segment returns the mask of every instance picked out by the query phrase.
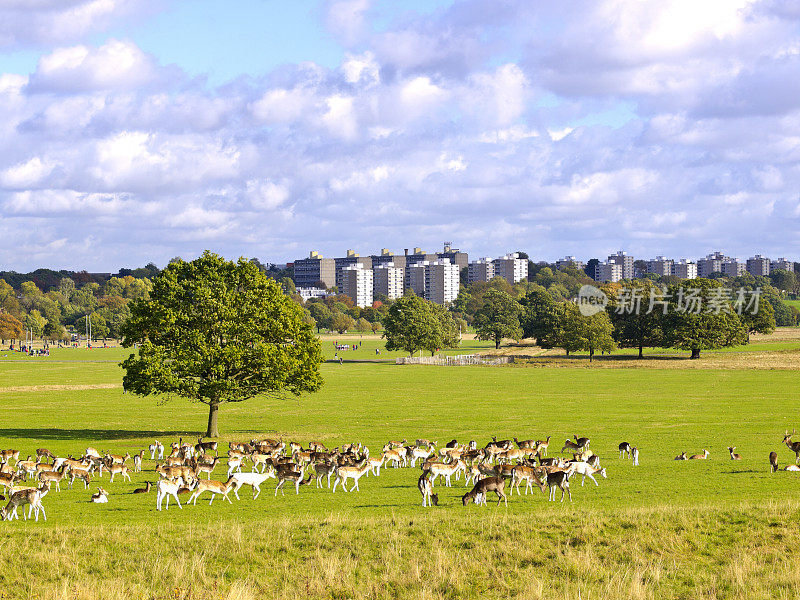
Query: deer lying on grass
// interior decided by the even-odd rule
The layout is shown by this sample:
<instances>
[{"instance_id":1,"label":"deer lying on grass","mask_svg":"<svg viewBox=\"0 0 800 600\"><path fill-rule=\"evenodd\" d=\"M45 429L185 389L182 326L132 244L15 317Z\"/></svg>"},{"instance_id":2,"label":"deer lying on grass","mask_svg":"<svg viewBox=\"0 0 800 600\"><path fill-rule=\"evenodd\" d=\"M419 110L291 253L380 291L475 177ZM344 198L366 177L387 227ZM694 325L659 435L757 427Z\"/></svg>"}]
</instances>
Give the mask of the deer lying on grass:
<instances>
[{"instance_id":1,"label":"deer lying on grass","mask_svg":"<svg viewBox=\"0 0 800 600\"><path fill-rule=\"evenodd\" d=\"M433 483L427 478L427 473L424 472L418 479L418 487L423 497L422 507L431 506L438 506L438 495L433 492Z\"/></svg>"},{"instance_id":2,"label":"deer lying on grass","mask_svg":"<svg viewBox=\"0 0 800 600\"><path fill-rule=\"evenodd\" d=\"M800 461L800 441L794 442L791 439L795 432L794 428L792 434L788 434L788 429L786 432L784 437L783 442L791 451L795 452L796 456L796 463Z\"/></svg>"},{"instance_id":3,"label":"deer lying on grass","mask_svg":"<svg viewBox=\"0 0 800 600\"><path fill-rule=\"evenodd\" d=\"M98 491L91 496L91 503L108 503L108 493L102 488L98 488Z\"/></svg>"},{"instance_id":4,"label":"deer lying on grass","mask_svg":"<svg viewBox=\"0 0 800 600\"><path fill-rule=\"evenodd\" d=\"M336 478L334 482L333 491L335 493L337 485L341 483L342 487L345 492L350 491L360 491L358 484L361 477L370 469L365 458L360 465L344 467L338 467L335 471ZM353 487L348 491L346 487L346 481L351 478L354 482Z\"/></svg>"},{"instance_id":5,"label":"deer lying on grass","mask_svg":"<svg viewBox=\"0 0 800 600\"><path fill-rule=\"evenodd\" d=\"M184 483L183 479L179 477L176 481L170 481L165 479L161 479L157 482L156 487L157 492L156 497L156 507L159 512L161 509L163 500L166 496L166 505L165 510L168 510L169 506L169 499L172 495L180 508L183 509L178 498L178 492L182 488Z\"/></svg>"},{"instance_id":6,"label":"deer lying on grass","mask_svg":"<svg viewBox=\"0 0 800 600\"><path fill-rule=\"evenodd\" d=\"M19 518L17 512L18 507L29 504L28 514L23 516L26 521L30 516L32 512L35 511L35 519L37 523L40 510L41 511L45 521L47 520L44 508L41 502L43 495L42 490L29 488L18 491L10 495L8 504L0 510L0 520L5 521Z\"/></svg>"},{"instance_id":7,"label":"deer lying on grass","mask_svg":"<svg viewBox=\"0 0 800 600\"><path fill-rule=\"evenodd\" d=\"M271 469L265 473L250 472L236 473L232 474L231 478L234 484L233 491L238 500L240 500L238 493L242 486L247 485L251 486L253 490L253 500L255 500L260 493L260 486L268 479L276 477L275 471Z\"/></svg>"},{"instance_id":8,"label":"deer lying on grass","mask_svg":"<svg viewBox=\"0 0 800 600\"><path fill-rule=\"evenodd\" d=\"M703 454L697 454L687 457L691 460L705 460L710 454L709 450L703 449Z\"/></svg>"},{"instance_id":9,"label":"deer lying on grass","mask_svg":"<svg viewBox=\"0 0 800 600\"><path fill-rule=\"evenodd\" d=\"M772 473L776 472L778 469L778 457L777 452L773 451L769 455L770 469Z\"/></svg>"},{"instance_id":10,"label":"deer lying on grass","mask_svg":"<svg viewBox=\"0 0 800 600\"><path fill-rule=\"evenodd\" d=\"M151 489L152 486L151 482L148 481L145 488L140 488L134 489L132 493L135 494L149 493Z\"/></svg>"},{"instance_id":11,"label":"deer lying on grass","mask_svg":"<svg viewBox=\"0 0 800 600\"><path fill-rule=\"evenodd\" d=\"M206 480L207 481L198 480L193 492L186 504L193 503L196 505L197 499L202 493L207 491L211 493L210 506L218 493L224 499L233 504L228 495L235 485L232 476L224 483L218 481Z\"/></svg>"},{"instance_id":12,"label":"deer lying on grass","mask_svg":"<svg viewBox=\"0 0 800 600\"><path fill-rule=\"evenodd\" d=\"M682 452L682 453L675 457L674 460L678 461L681 460L687 460L687 456L685 452Z\"/></svg>"},{"instance_id":13,"label":"deer lying on grass","mask_svg":"<svg viewBox=\"0 0 800 600\"><path fill-rule=\"evenodd\" d=\"M477 482L471 491L462 496L462 502L465 507L471 502L474 501L478 504L486 505L486 496L489 491L494 491L498 497L498 506L502 499L507 507L507 498L504 492L505 484L505 480L501 477L488 477Z\"/></svg>"},{"instance_id":14,"label":"deer lying on grass","mask_svg":"<svg viewBox=\"0 0 800 600\"><path fill-rule=\"evenodd\" d=\"M728 449L729 451L731 460L742 460L742 456L739 454L734 452L735 448L736 447L729 447Z\"/></svg>"}]
</instances>

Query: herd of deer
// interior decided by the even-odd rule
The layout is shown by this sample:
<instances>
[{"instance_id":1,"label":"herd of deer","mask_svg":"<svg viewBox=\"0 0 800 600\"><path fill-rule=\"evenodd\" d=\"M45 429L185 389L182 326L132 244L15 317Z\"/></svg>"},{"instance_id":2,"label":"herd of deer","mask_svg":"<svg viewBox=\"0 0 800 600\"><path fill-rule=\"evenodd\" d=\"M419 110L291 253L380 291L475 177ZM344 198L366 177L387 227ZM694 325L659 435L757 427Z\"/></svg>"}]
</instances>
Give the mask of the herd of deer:
<instances>
[{"instance_id":1,"label":"herd of deer","mask_svg":"<svg viewBox=\"0 0 800 600\"><path fill-rule=\"evenodd\" d=\"M298 443L272 439L252 440L248 443L229 443L226 481L215 481L210 478L220 462L217 442L172 443L165 457L165 446L156 440L148 449L159 481L131 491L135 494L146 494L155 489L157 510L168 509L172 497L181 509L179 494L189 493L188 503L195 503L204 492L210 494L210 505L218 495L229 502L231 492L238 498L242 486L252 487L254 501L268 479L276 479L275 496L288 483L298 489L315 481L320 488L325 480L334 493L339 487L346 492L359 491L359 480L366 475L379 476L382 467L415 467L419 461L421 470L418 485L424 507L438 505L434 484L439 477L448 488L464 474L465 486L474 485L462 498L463 504L484 504L490 491L507 504L506 483L521 496L520 485L525 484L526 496L536 486L544 492L549 489L549 499L554 502L558 489L571 500L570 477L581 474L581 486L587 477L598 486L595 475L606 477L606 470L600 464L600 458L589 449L590 438L574 436L574 440L566 440L559 453L572 453L571 459L548 455L551 436L543 440L493 440L481 448L474 440L465 445L452 440L443 447L427 439L418 439L411 445L405 440L387 442L377 456L371 456L368 448L359 444L346 444L329 451L321 442L310 442L305 449ZM108 473L112 483L116 475L131 482L129 471L142 472L146 453L115 455L88 447L81 457L58 457L45 448L37 448L35 461L30 454L24 461L17 450L0 450L0 488L5 488L9 503L0 510L0 520L18 519L17 508L28 504L27 520L34 512L37 522L40 511L46 521L42 499L53 489L60 492L62 480L71 488L77 478L88 489L92 479ZM785 467L785 471L800 471L800 441L794 443L787 430L782 442L796 454L796 463ZM639 449L625 442L619 444L619 457L632 460L634 466L639 464ZM674 460L706 460L711 453L704 449L702 454L679 454ZM94 503L108 503L108 492L99 487L89 500ZM777 452L769 454L771 472L778 471ZM731 460L743 458L729 446ZM29 478L39 482L35 487L23 485ZM252 469L242 471L249 461Z\"/></svg>"}]
</instances>

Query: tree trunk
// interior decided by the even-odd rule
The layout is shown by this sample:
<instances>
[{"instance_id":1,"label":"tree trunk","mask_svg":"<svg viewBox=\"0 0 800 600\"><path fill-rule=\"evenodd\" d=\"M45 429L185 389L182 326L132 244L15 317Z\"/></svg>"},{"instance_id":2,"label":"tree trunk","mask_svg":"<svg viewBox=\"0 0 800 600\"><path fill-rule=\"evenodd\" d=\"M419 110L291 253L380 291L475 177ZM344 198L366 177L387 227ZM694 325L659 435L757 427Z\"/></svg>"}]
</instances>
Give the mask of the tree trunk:
<instances>
[{"instance_id":1,"label":"tree trunk","mask_svg":"<svg viewBox=\"0 0 800 600\"><path fill-rule=\"evenodd\" d=\"M500 349L502 338L497 338L495 339L496 349Z\"/></svg>"},{"instance_id":2,"label":"tree trunk","mask_svg":"<svg viewBox=\"0 0 800 600\"><path fill-rule=\"evenodd\" d=\"M701 350L694 347L691 351L691 359L699 359Z\"/></svg>"},{"instance_id":3,"label":"tree trunk","mask_svg":"<svg viewBox=\"0 0 800 600\"><path fill-rule=\"evenodd\" d=\"M209 404L209 413L207 431L205 437L210 438L215 438L219 436L218 429L218 412L219 402L213 402Z\"/></svg>"},{"instance_id":4,"label":"tree trunk","mask_svg":"<svg viewBox=\"0 0 800 600\"><path fill-rule=\"evenodd\" d=\"M643 347L641 344L638 349L638 358L643 358Z\"/></svg>"},{"instance_id":5,"label":"tree trunk","mask_svg":"<svg viewBox=\"0 0 800 600\"><path fill-rule=\"evenodd\" d=\"M589 351L589 356L590 364L593 360L593 357L594 351L595 350L591 349Z\"/></svg>"}]
</instances>

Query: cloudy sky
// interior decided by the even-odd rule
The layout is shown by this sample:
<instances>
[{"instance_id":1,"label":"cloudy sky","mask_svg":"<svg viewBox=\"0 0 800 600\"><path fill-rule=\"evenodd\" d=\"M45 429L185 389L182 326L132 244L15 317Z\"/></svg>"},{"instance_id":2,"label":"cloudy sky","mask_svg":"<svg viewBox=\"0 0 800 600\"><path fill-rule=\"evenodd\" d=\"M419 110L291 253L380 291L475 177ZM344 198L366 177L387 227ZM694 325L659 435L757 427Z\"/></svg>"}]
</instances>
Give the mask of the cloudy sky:
<instances>
[{"instance_id":1,"label":"cloudy sky","mask_svg":"<svg viewBox=\"0 0 800 600\"><path fill-rule=\"evenodd\" d=\"M659 254L695 258L718 248L743 259L756 252L800 260L800 7L794 0L585 0L532 2L528 0L234 0L0 0L0 240L0 270L45 267L111 271L152 261L161 266L176 254L191 259L207 248L231 257L255 256L264 261L285 262L317 249L327 256L420 246L430 251L449 240L475 257L523 249L534 259L552 260L569 253L586 259L622 249L645 259Z\"/></svg>"}]
</instances>

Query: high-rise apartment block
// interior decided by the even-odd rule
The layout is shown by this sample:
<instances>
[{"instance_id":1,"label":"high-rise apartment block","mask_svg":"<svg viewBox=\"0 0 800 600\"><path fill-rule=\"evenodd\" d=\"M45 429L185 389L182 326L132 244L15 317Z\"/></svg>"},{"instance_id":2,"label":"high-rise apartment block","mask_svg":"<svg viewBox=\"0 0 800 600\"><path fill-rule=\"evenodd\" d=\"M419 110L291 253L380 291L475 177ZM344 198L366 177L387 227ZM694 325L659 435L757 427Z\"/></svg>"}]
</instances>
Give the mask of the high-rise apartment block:
<instances>
[{"instance_id":1,"label":"high-rise apartment block","mask_svg":"<svg viewBox=\"0 0 800 600\"><path fill-rule=\"evenodd\" d=\"M746 260L746 268L747 272L755 276L769 276L770 272L770 259L761 255L756 255Z\"/></svg>"},{"instance_id":2,"label":"high-rise apartment block","mask_svg":"<svg viewBox=\"0 0 800 600\"><path fill-rule=\"evenodd\" d=\"M569 267L573 267L579 270L583 270L585 266L584 262L579 260L574 256L565 256L565 257L556 261L556 269L563 269Z\"/></svg>"},{"instance_id":3,"label":"high-rise apartment block","mask_svg":"<svg viewBox=\"0 0 800 600\"><path fill-rule=\"evenodd\" d=\"M616 262L599 262L595 268L595 280L604 283L620 281L623 277L623 266Z\"/></svg>"},{"instance_id":4,"label":"high-rise apartment block","mask_svg":"<svg viewBox=\"0 0 800 600\"><path fill-rule=\"evenodd\" d=\"M337 288L341 291L342 289L342 273L345 268L353 265L360 264L366 269L368 270L372 268L372 262L370 257L361 257L352 250L347 250L346 256L344 257L334 259L335 263L335 279Z\"/></svg>"},{"instance_id":5,"label":"high-rise apartment block","mask_svg":"<svg viewBox=\"0 0 800 600\"><path fill-rule=\"evenodd\" d=\"M391 261L389 263L381 264L373 268L373 284L374 296L382 295L390 299L394 299L402 297L404 290L404 282L405 268L396 267Z\"/></svg>"},{"instance_id":6,"label":"high-rise apartment block","mask_svg":"<svg viewBox=\"0 0 800 600\"><path fill-rule=\"evenodd\" d=\"M794 262L790 261L785 258L780 258L771 262L771 271L780 270L784 270L790 272L794 270Z\"/></svg>"},{"instance_id":7,"label":"high-rise apartment block","mask_svg":"<svg viewBox=\"0 0 800 600\"><path fill-rule=\"evenodd\" d=\"M327 287L333 287L336 283L336 272L334 259L329 259L323 258L317 251L311 251L309 258L296 260L293 264L294 280L296 287L310 288L315 287L321 284Z\"/></svg>"},{"instance_id":8,"label":"high-rise apartment block","mask_svg":"<svg viewBox=\"0 0 800 600\"><path fill-rule=\"evenodd\" d=\"M660 276L668 276L673 274L674 261L672 259L668 259L663 256L658 256L654 259L647 261L647 273L651 273Z\"/></svg>"},{"instance_id":9,"label":"high-rise apartment block","mask_svg":"<svg viewBox=\"0 0 800 600\"><path fill-rule=\"evenodd\" d=\"M696 263L681 258L681 260L673 264L673 275L674 275L682 279L693 279L698 277L698 267Z\"/></svg>"},{"instance_id":10,"label":"high-rise apartment block","mask_svg":"<svg viewBox=\"0 0 800 600\"><path fill-rule=\"evenodd\" d=\"M372 306L373 300L373 273L372 269L367 269L360 263L356 263L341 269L341 285L340 292L351 298L358 307L363 308Z\"/></svg>"},{"instance_id":11,"label":"high-rise apartment block","mask_svg":"<svg viewBox=\"0 0 800 600\"><path fill-rule=\"evenodd\" d=\"M620 250L616 254L608 256L607 263L614 263L620 265L622 272L622 279L634 279L634 260L633 256L629 255L625 252Z\"/></svg>"},{"instance_id":12,"label":"high-rise apartment block","mask_svg":"<svg viewBox=\"0 0 800 600\"><path fill-rule=\"evenodd\" d=\"M468 283L483 282L488 282L495 276L494 265L493 261L488 258L482 258L471 262L468 266Z\"/></svg>"},{"instance_id":13,"label":"high-rise apartment block","mask_svg":"<svg viewBox=\"0 0 800 600\"><path fill-rule=\"evenodd\" d=\"M519 253L510 253L493 261L494 267L494 276L504 278L511 285L528 278L528 259L520 258Z\"/></svg>"}]
</instances>

